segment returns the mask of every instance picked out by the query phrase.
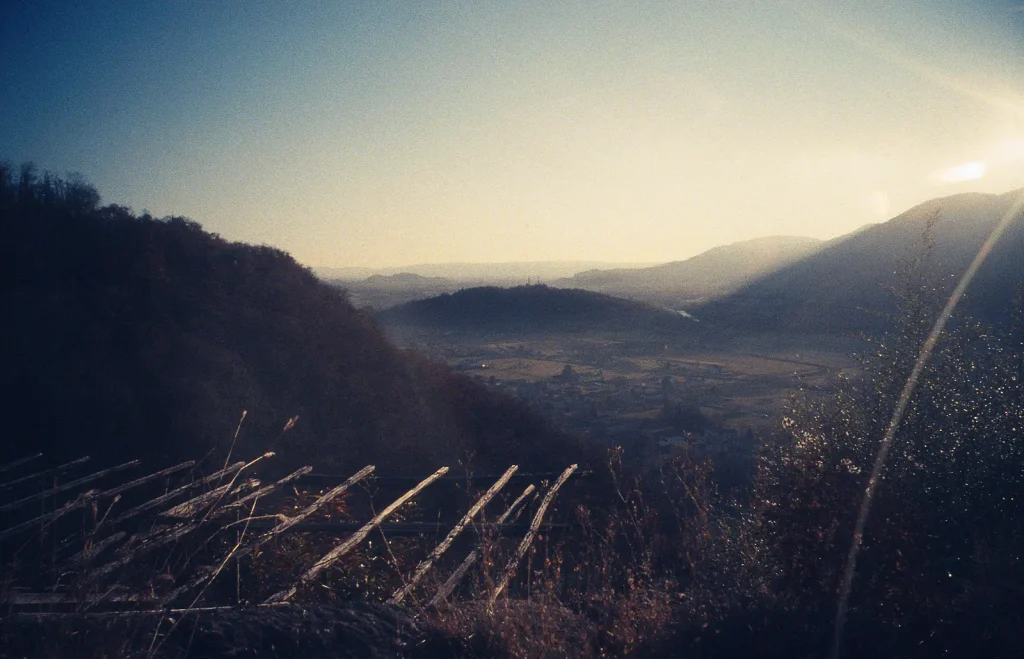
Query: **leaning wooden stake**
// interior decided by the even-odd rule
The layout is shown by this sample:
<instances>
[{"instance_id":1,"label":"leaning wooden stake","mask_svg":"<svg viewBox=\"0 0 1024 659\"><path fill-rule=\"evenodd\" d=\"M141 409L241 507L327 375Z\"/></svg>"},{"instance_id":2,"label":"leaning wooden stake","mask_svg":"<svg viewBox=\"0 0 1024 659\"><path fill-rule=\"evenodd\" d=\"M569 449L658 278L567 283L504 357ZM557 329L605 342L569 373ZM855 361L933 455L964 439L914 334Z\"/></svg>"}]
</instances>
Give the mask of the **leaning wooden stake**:
<instances>
[{"instance_id":1,"label":"leaning wooden stake","mask_svg":"<svg viewBox=\"0 0 1024 659\"><path fill-rule=\"evenodd\" d=\"M0 512L6 512L10 510L16 509L25 505L75 488L79 486L117 472L136 466L141 463L138 459L79 478L59 486L50 489L18 500L7 504L0 507Z\"/></svg>"},{"instance_id":2,"label":"leaning wooden stake","mask_svg":"<svg viewBox=\"0 0 1024 659\"><path fill-rule=\"evenodd\" d=\"M25 457L0 466L0 473L5 472L20 466L38 458L42 456L42 453L36 453L36 454Z\"/></svg>"},{"instance_id":3,"label":"leaning wooden stake","mask_svg":"<svg viewBox=\"0 0 1024 659\"><path fill-rule=\"evenodd\" d=\"M314 513L321 507L340 496L352 486L372 474L375 468L372 464L365 467L338 486L328 491L294 517L288 518L277 525L273 529L233 550L229 558L236 560L250 554L264 544L280 534L298 524ZM173 590L163 599L161 605L165 606L192 589L201 585L215 574L216 568L208 567L200 569L191 581ZM303 468L275 484L279 485L288 479L294 479L302 472L308 473L307 468ZM220 509L212 513L209 517L214 518L219 516ZM258 495L258 491L249 496Z\"/></svg>"},{"instance_id":4,"label":"leaning wooden stake","mask_svg":"<svg viewBox=\"0 0 1024 659\"><path fill-rule=\"evenodd\" d=\"M113 498L130 489L175 472L190 467L195 463L190 461L160 471L129 482L108 490L99 492L92 490L81 494L73 500L68 502L56 510L32 519L12 527L0 531L0 539L39 525L50 524L72 511L84 508L99 500ZM79 480L94 480L113 471L108 470ZM122 467L133 466L137 461L120 466Z\"/></svg>"},{"instance_id":5,"label":"leaning wooden stake","mask_svg":"<svg viewBox=\"0 0 1024 659\"><path fill-rule=\"evenodd\" d=\"M496 494L504 487L512 476L518 469L518 465L512 465L477 501L437 547L431 553L428 557L419 563L412 577L406 585L395 592L387 602L389 604L400 604L416 586L438 558L448 549L455 539Z\"/></svg>"},{"instance_id":6,"label":"leaning wooden stake","mask_svg":"<svg viewBox=\"0 0 1024 659\"><path fill-rule=\"evenodd\" d=\"M271 538L287 530L303 521L323 506L340 496L352 486L370 475L375 469L374 465L369 465L352 476L342 484L330 490L297 515L289 518L276 526L257 541L254 549Z\"/></svg>"},{"instance_id":7,"label":"leaning wooden stake","mask_svg":"<svg viewBox=\"0 0 1024 659\"><path fill-rule=\"evenodd\" d=\"M84 494L73 500L66 503L56 510L26 521L15 526L0 530L0 540L10 536L45 523L58 518L70 512L84 507L89 502L94 499Z\"/></svg>"},{"instance_id":8,"label":"leaning wooden stake","mask_svg":"<svg viewBox=\"0 0 1024 659\"><path fill-rule=\"evenodd\" d=\"M244 468L245 463L240 461L233 464L226 468L195 481L177 488L128 510L113 520L108 524L116 525L138 514L157 507L184 493L207 484L224 476Z\"/></svg>"},{"instance_id":9,"label":"leaning wooden stake","mask_svg":"<svg viewBox=\"0 0 1024 659\"><path fill-rule=\"evenodd\" d=\"M429 607L436 606L446 599L454 590L457 585L480 556L480 549L475 549L465 558L463 562L440 588L435 595L428 603ZM526 487L522 493L497 520L496 527L497 529L515 513L517 517L520 504L535 490L535 486L531 484Z\"/></svg>"},{"instance_id":10,"label":"leaning wooden stake","mask_svg":"<svg viewBox=\"0 0 1024 659\"><path fill-rule=\"evenodd\" d=\"M68 462L58 466L40 471L0 484L0 490L8 489L23 483L35 480L42 477L63 473L71 468L90 461L89 455L84 457Z\"/></svg>"},{"instance_id":11,"label":"leaning wooden stake","mask_svg":"<svg viewBox=\"0 0 1024 659\"><path fill-rule=\"evenodd\" d=\"M194 461L186 461L186 462L158 471L128 482L97 494L97 498L112 498L128 490L152 481L189 468L194 467Z\"/></svg>"},{"instance_id":12,"label":"leaning wooden stake","mask_svg":"<svg viewBox=\"0 0 1024 659\"><path fill-rule=\"evenodd\" d=\"M317 578L319 574L328 568L337 560L346 554L368 536L370 532L401 506L443 475L448 472L448 467L443 467L400 497L342 543L323 556L315 565L302 576L299 582L288 589L279 592L267 599L265 603L270 603L286 601L292 597L297 590L299 584L308 584Z\"/></svg>"},{"instance_id":13,"label":"leaning wooden stake","mask_svg":"<svg viewBox=\"0 0 1024 659\"><path fill-rule=\"evenodd\" d=\"M496 600L505 589L523 557L528 549L540 527L547 509L554 499L558 491L579 466L573 463L559 477L547 492L533 519L529 530L521 542L515 554L506 568L501 581L491 596L489 604L493 605Z\"/></svg>"},{"instance_id":14,"label":"leaning wooden stake","mask_svg":"<svg viewBox=\"0 0 1024 659\"><path fill-rule=\"evenodd\" d=\"M227 483L163 511L159 514L166 518L191 519L197 515L207 505L221 500L224 495L233 489L235 481L233 480ZM241 490L246 484L244 480L243 484L237 489ZM252 487L258 487L258 482L257 484Z\"/></svg>"},{"instance_id":15,"label":"leaning wooden stake","mask_svg":"<svg viewBox=\"0 0 1024 659\"><path fill-rule=\"evenodd\" d=\"M252 500L261 498L282 486L298 479L312 472L312 466L305 466L275 482L265 486L247 495L232 502L223 505L207 514L209 519L214 519L224 515L231 511L242 507Z\"/></svg>"}]
</instances>

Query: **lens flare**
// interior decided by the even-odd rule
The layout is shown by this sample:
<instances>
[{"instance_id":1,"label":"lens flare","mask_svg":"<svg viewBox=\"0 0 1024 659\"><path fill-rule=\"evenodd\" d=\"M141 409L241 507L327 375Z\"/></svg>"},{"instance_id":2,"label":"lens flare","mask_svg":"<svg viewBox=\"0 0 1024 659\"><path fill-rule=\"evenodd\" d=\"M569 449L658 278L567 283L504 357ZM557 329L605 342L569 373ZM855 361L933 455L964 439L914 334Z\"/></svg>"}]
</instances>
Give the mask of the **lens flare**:
<instances>
[{"instance_id":1,"label":"lens flare","mask_svg":"<svg viewBox=\"0 0 1024 659\"><path fill-rule=\"evenodd\" d=\"M973 161L956 166L939 173L938 177L942 182L949 183L956 183L977 180L984 176L987 168L985 162L979 161Z\"/></svg>"}]
</instances>

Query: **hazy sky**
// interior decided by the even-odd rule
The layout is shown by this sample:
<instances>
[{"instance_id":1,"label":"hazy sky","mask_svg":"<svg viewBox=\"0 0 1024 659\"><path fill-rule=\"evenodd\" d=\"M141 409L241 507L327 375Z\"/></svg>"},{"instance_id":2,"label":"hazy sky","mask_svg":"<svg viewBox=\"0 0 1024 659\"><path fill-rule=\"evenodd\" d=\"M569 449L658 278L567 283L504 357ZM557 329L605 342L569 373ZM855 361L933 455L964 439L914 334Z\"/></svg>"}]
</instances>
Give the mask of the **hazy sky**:
<instances>
[{"instance_id":1,"label":"hazy sky","mask_svg":"<svg viewBox=\"0 0 1024 659\"><path fill-rule=\"evenodd\" d=\"M928 198L970 190L1004 192L1024 185L1024 1L848 2L483 2L75 2L4 2L0 11L0 158L61 172L81 171L107 200L159 215L185 214L227 238L276 245L310 266L379 266L426 262L544 260L664 261L684 258L716 245L773 233L831 237L886 218Z\"/></svg>"}]
</instances>

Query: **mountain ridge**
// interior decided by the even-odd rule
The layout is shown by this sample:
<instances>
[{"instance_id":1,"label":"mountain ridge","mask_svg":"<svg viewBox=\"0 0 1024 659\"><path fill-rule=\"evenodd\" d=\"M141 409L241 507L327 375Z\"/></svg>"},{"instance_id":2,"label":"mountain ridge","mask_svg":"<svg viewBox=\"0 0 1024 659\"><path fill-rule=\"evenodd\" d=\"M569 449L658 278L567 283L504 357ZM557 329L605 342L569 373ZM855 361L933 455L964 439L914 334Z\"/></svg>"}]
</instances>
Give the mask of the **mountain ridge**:
<instances>
[{"instance_id":1,"label":"mountain ridge","mask_svg":"<svg viewBox=\"0 0 1024 659\"><path fill-rule=\"evenodd\" d=\"M712 248L688 259L640 269L590 270L569 278L555 281L554 285L579 288L620 296L636 297L640 299L683 306L736 290L746 283L806 256L825 244L818 239L792 236L766 236Z\"/></svg>"},{"instance_id":2,"label":"mountain ridge","mask_svg":"<svg viewBox=\"0 0 1024 659\"><path fill-rule=\"evenodd\" d=\"M906 285L906 277L920 276L941 295L950 292L1001 218L1024 196L1024 188L1000 194L964 193L928 200L883 223L871 226L830 243L816 253L753 282L728 297L703 304L698 313L722 325L770 328L796 327L877 331L884 323L885 314L892 310L892 292ZM1020 261L1024 253L1024 226L1019 213L978 273L964 300L965 309L984 320L996 322L1007 313L1014 289L1022 283Z\"/></svg>"}]
</instances>

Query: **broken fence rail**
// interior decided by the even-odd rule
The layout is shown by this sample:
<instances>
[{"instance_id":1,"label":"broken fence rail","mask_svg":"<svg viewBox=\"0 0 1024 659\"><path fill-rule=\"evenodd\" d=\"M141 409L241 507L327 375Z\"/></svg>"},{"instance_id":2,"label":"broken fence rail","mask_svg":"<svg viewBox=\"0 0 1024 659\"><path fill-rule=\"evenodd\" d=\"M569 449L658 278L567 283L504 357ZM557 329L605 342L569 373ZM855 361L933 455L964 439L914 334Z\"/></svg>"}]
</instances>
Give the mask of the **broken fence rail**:
<instances>
[{"instance_id":1,"label":"broken fence rail","mask_svg":"<svg viewBox=\"0 0 1024 659\"><path fill-rule=\"evenodd\" d=\"M89 586L84 590L50 588L39 594L8 589L0 597L8 607L54 605L74 605L77 612L121 603L165 611L190 591L198 591L190 606L200 605L202 596L224 568L285 533L314 531L348 536L319 559L290 586L267 599L265 604L287 603L300 587L317 581L321 574L378 529L386 535L415 535L446 534L388 601L399 604L421 585L424 577L470 525L480 534L524 535L491 601L506 588L521 559L540 530L569 529L571 524L543 523L544 515L566 480L585 475L574 464L561 473L520 473L515 465L499 475L449 475L445 466L424 480L406 477L374 478L379 484L417 483L367 522L316 521L309 518L375 472L372 464L347 477L312 473L312 467L305 466L266 486L250 476L239 483L239 477L249 467L274 454L266 454L250 462L229 464L209 475L172 487L169 476L196 467L191 460L102 490L85 490L90 483L140 465L136 459L63 483L54 482L43 491L8 502L0 501L0 511L14 511L32 502L53 499L54 510L0 531L0 540L36 527L41 534L69 512L91 506L95 520L97 502L111 501L90 533L73 535L61 541L63 577L72 572L81 575ZM173 578L179 582L162 595L123 592L119 581L110 582L122 569L138 563L141 556L196 535L203 528L205 541L234 528L236 545L209 566L198 566ZM430 485L440 482L472 485L491 483L456 523L386 522L389 517ZM477 517L509 482L529 479L548 486L545 496L530 525L515 522L536 487L532 482L495 522L478 521ZM286 485L334 482L345 481L318 496L314 502L292 516L256 507ZM429 601L433 606L448 598L480 556L480 549L472 550ZM57 475L88 461L87 456L0 484L0 491L21 489L32 482ZM144 499L134 496L134 506L111 515L123 492L163 481L163 492ZM115 528L135 517L137 523L151 523L152 528L131 533ZM42 457L36 454L7 464L0 471L9 471ZM114 559L98 566L92 564L105 553ZM58 506L57 495L71 498Z\"/></svg>"}]
</instances>

